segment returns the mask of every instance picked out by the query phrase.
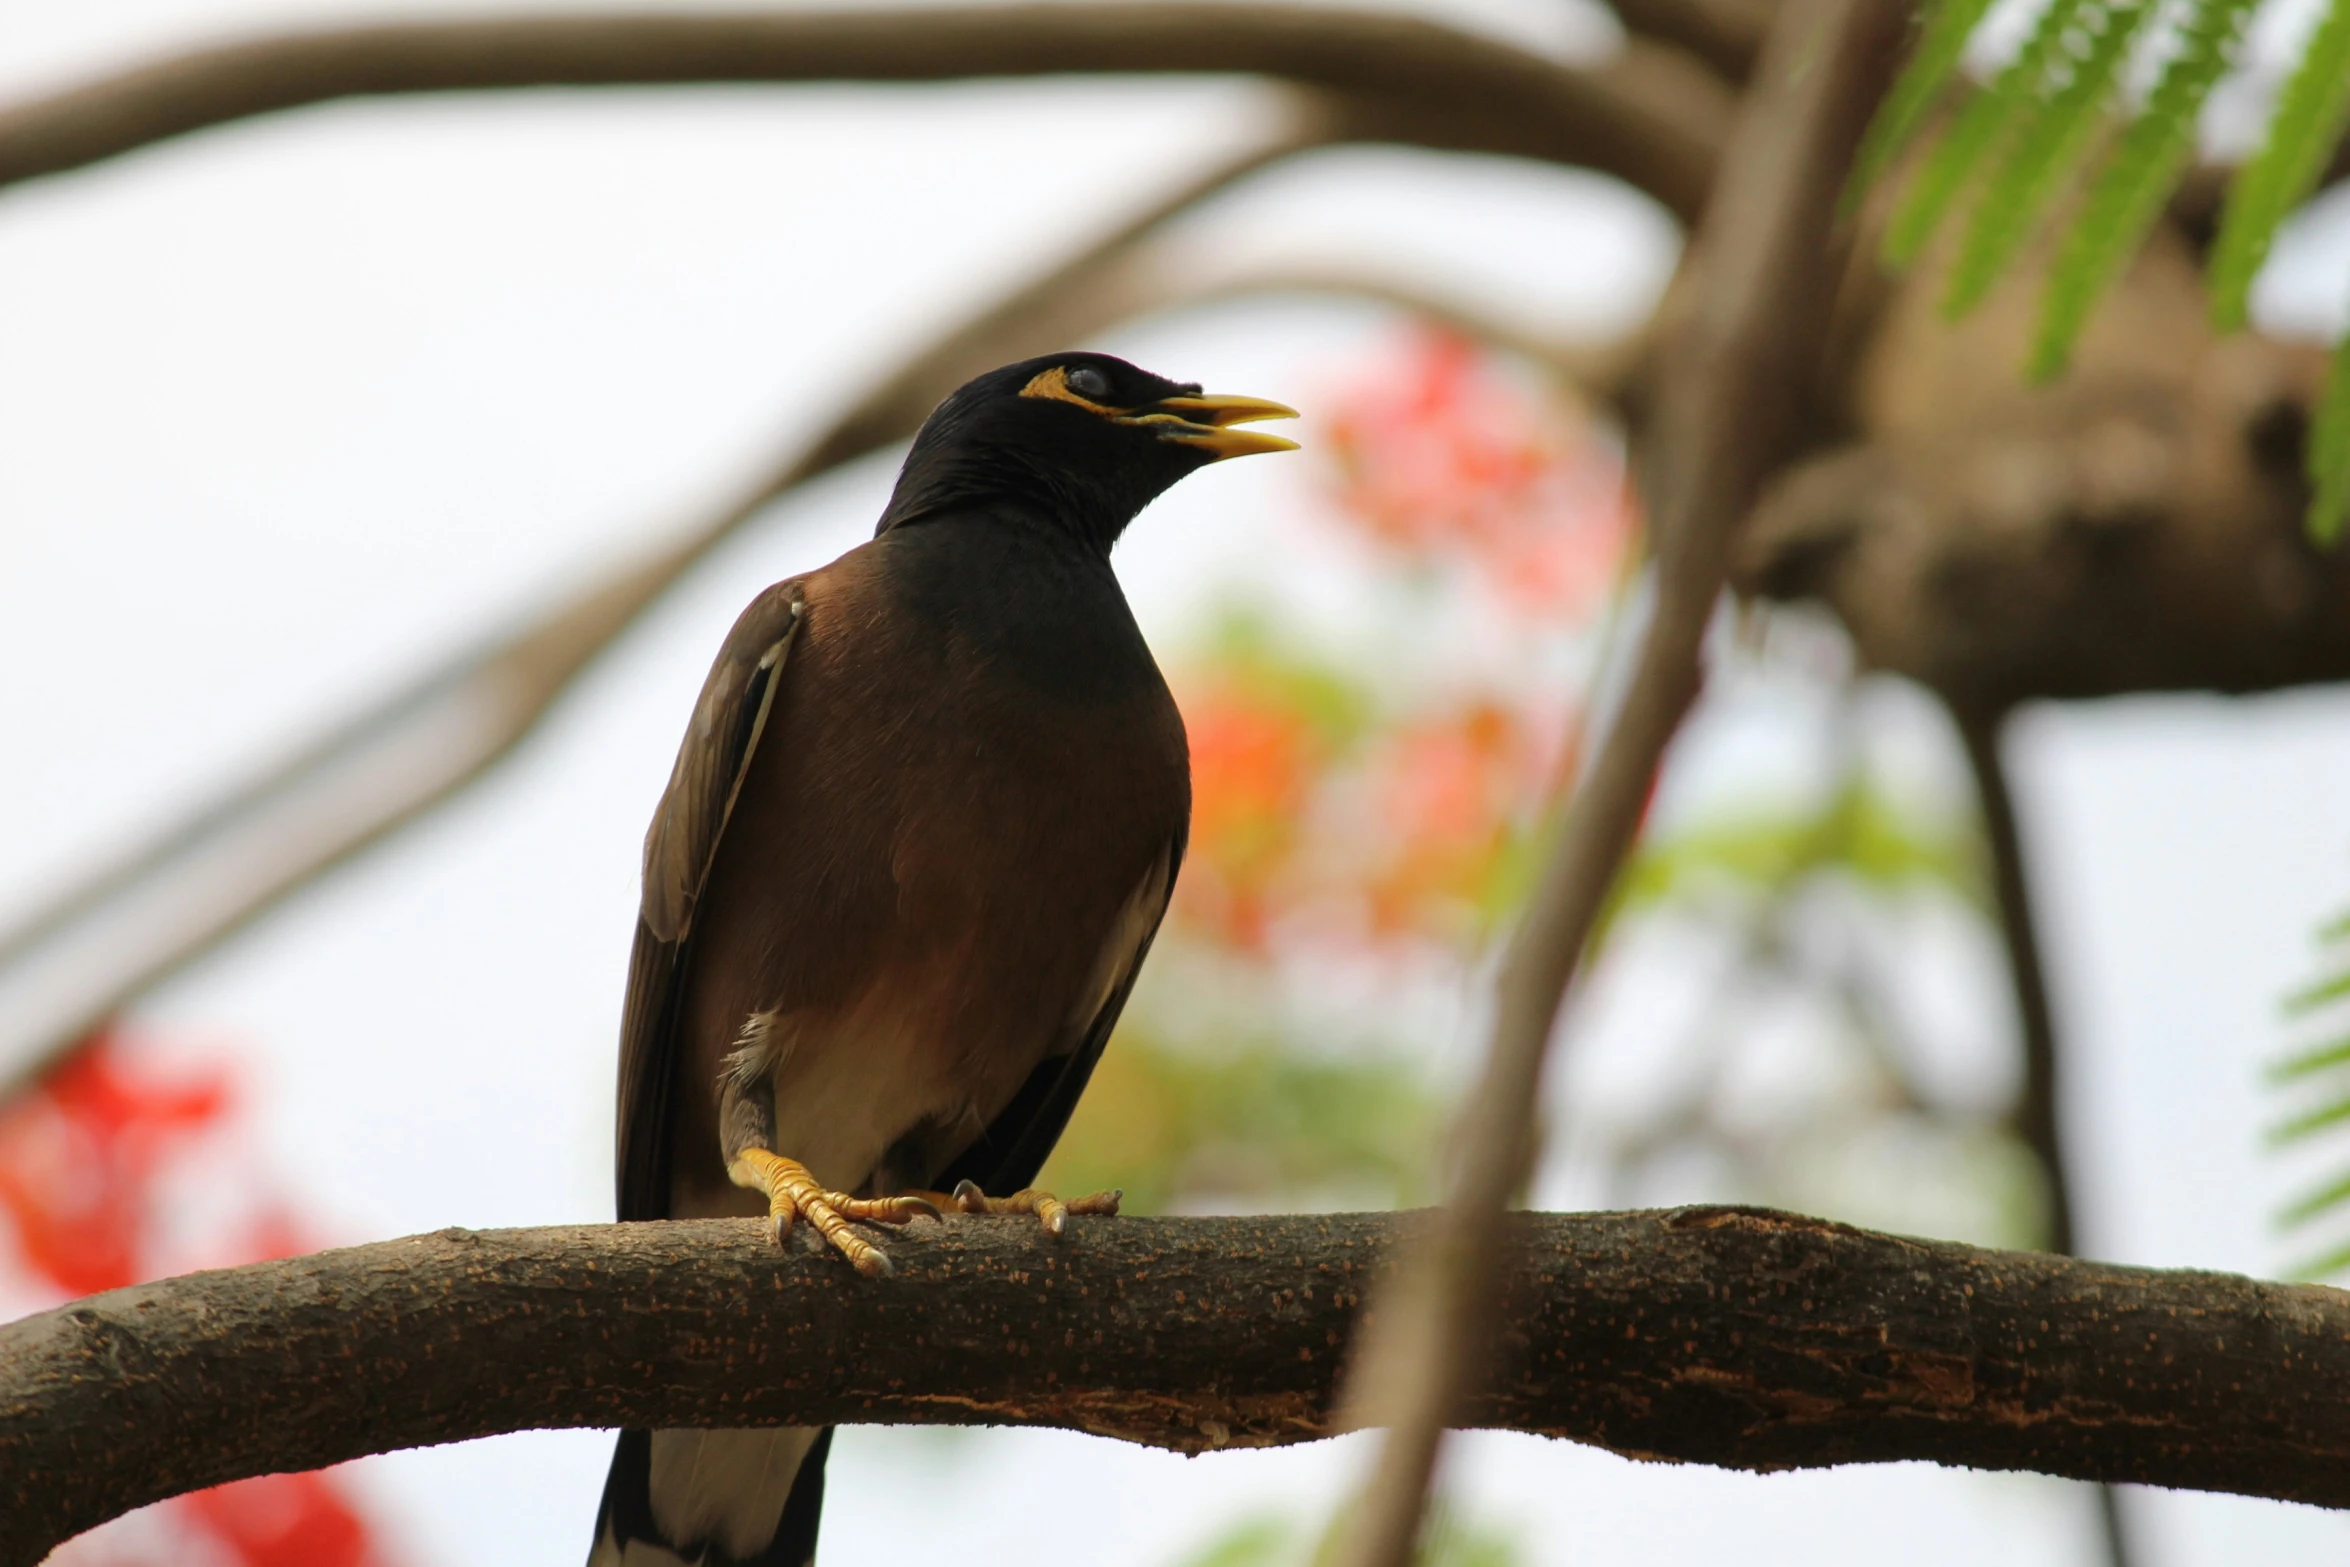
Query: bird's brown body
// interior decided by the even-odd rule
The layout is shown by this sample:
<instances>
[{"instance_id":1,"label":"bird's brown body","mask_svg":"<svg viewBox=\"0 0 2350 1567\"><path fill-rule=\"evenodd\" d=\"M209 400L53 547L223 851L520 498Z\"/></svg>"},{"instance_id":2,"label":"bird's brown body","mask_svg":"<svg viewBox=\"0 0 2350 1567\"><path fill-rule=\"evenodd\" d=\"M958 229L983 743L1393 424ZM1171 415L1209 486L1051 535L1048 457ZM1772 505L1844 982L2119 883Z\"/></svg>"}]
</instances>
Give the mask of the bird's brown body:
<instances>
[{"instance_id":1,"label":"bird's brown body","mask_svg":"<svg viewBox=\"0 0 2350 1567\"><path fill-rule=\"evenodd\" d=\"M1029 1214L1057 1233L1070 1213L1115 1213L1115 1193L1069 1203L1029 1190L1107 1040L1166 908L1182 859L1191 802L1184 727L1108 563L1115 538L1148 500L1207 461L1291 444L1227 426L1290 411L1252 398L1213 398L1104 356L1075 354L1010 366L965 385L925 423L872 543L761 594L735 623L713 664L645 843L644 883L622 1028L617 1196L623 1220L767 1213L780 1236L799 1217L867 1276L886 1273L889 1257L854 1226L955 1208ZM595 1567L805 1567L815 1551L828 1432L775 1430L623 1432L590 1555Z\"/></svg>"},{"instance_id":2,"label":"bird's brown body","mask_svg":"<svg viewBox=\"0 0 2350 1567\"><path fill-rule=\"evenodd\" d=\"M758 641L760 608L798 588L803 614L726 829L732 851L714 863L692 917L696 936L681 977L670 1102L677 1107L667 1210L676 1217L766 1212L766 1196L734 1185L724 1164L730 1138L711 1094L754 1017L768 1021L751 1047L771 1058L776 1143L831 1188L879 1194L934 1186L1044 1062L1080 1051L1111 987L1126 980L1164 906L1188 809L1188 771L1182 722L1104 562L1044 536L1010 541L1026 563L1019 603L975 604L952 583L961 536L915 530L886 535L761 601L744 620Z\"/></svg>"}]
</instances>

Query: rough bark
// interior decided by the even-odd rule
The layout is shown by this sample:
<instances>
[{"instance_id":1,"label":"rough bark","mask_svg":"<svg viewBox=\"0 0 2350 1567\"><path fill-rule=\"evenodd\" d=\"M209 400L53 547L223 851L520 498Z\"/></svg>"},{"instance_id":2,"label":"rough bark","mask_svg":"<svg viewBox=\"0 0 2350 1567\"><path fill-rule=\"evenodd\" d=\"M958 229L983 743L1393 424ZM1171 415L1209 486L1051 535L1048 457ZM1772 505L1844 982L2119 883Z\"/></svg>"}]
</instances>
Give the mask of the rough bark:
<instances>
[{"instance_id":1,"label":"rough bark","mask_svg":"<svg viewBox=\"0 0 2350 1567\"><path fill-rule=\"evenodd\" d=\"M0 1565L29 1567L58 1541L139 1503L246 1475L524 1428L829 1422L1053 1425L1186 1451L1313 1440L1332 1431L1334 1377L1364 1294L1408 1215L1079 1221L1057 1242L1024 1221L958 1218L896 1234L894 1279L864 1282L812 1244L776 1251L753 1220L434 1234L116 1290L0 1329ZM1892 1237L1758 1209L1698 1208L1664 1212L1516 1217L1496 1368L1470 1398L1463 1423L1560 1436L1636 1456L1762 1470L1913 1459L2350 1505L2350 1293L2214 1274L2151 1271Z\"/></svg>"},{"instance_id":2,"label":"rough bark","mask_svg":"<svg viewBox=\"0 0 2350 1567\"><path fill-rule=\"evenodd\" d=\"M0 112L0 185L74 168L205 127L338 98L438 91L546 87L814 81L901 82L1090 73L1259 75L1329 91L1354 122L1346 139L1386 139L1554 159L1615 173L1687 217L1702 203L1731 105L1721 79L1678 50L1636 42L1599 67L1569 66L1468 33L1401 16L1316 9L1148 3L1099 7L1044 5L928 10L540 15L387 24L281 34L191 51Z\"/></svg>"}]
</instances>

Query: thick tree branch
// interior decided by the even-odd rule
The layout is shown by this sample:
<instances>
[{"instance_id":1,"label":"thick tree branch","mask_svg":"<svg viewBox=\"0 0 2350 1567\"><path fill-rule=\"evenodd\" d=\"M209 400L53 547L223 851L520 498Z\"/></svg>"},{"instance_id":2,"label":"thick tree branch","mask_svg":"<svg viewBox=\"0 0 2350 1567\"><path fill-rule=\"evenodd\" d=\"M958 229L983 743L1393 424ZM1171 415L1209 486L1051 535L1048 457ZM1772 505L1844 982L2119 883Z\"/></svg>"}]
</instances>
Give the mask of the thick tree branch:
<instances>
[{"instance_id":1,"label":"thick tree branch","mask_svg":"<svg viewBox=\"0 0 2350 1567\"><path fill-rule=\"evenodd\" d=\"M1575 791L1551 853L1502 966L1485 1069L1462 1114L1445 1209L1367 1340L1349 1399L1355 1418L1391 1427L1336 1553L1341 1567L1404 1567L1413 1557L1437 1450L1491 1338L1503 1211L1531 1168L1548 1046L1563 997L1639 822L1666 748L1698 691L1704 635L1725 582L1732 532L1785 441L1819 362L1836 265L1829 241L1836 193L1891 62L1904 17L1889 0L1785 0L1695 243L1696 289L1687 315L1669 330L1655 417L1639 456L1653 504L1656 600L1621 708L1588 776Z\"/></svg>"},{"instance_id":2,"label":"thick tree branch","mask_svg":"<svg viewBox=\"0 0 2350 1567\"><path fill-rule=\"evenodd\" d=\"M1740 591L1776 600L1821 600L1839 616L1868 667L1909 675L1962 711L1995 715L2022 701L2168 690L2256 691L2350 676L2350 554L2314 548L2304 533L2303 445L2327 359L2322 347L2245 334L2213 336L2196 258L2178 234L2159 231L2094 316L2069 375L2048 387L2026 386L2015 373L2038 316L2040 274L2020 268L1981 310L1955 326L1940 319L1940 273L1926 266L1897 285L1852 376L1850 422L1865 438L1809 458L1774 484L1746 527L1734 572Z\"/></svg>"},{"instance_id":3,"label":"thick tree branch","mask_svg":"<svg viewBox=\"0 0 2350 1567\"><path fill-rule=\"evenodd\" d=\"M1701 205L1729 110L1720 80L1678 52L1636 41L1617 59L1593 68L1568 66L1486 39L1399 15L1207 3L884 10L543 15L401 23L293 33L198 49L0 112L0 185L72 169L208 126L339 98L460 90L730 82L910 82L1088 73L1259 75L1329 92L1347 107L1350 137L1515 153L1590 166L1622 177L1685 216Z\"/></svg>"},{"instance_id":4,"label":"thick tree branch","mask_svg":"<svg viewBox=\"0 0 2350 1567\"><path fill-rule=\"evenodd\" d=\"M777 1252L753 1220L441 1233L117 1290L0 1328L0 1567L29 1567L60 1539L135 1505L241 1476L525 1428L847 1422L1053 1425L1188 1451L1311 1440L1331 1433L1337 1361L1405 1217L1080 1220L1057 1242L1022 1221L958 1218L902 1233L892 1280L865 1282L809 1244ZM2150 1271L1899 1238L1753 1209L1703 1208L1651 1213L1517 1216L1508 1227L1498 1366L1462 1407L1462 1423L1565 1437L1642 1457L1766 1470L1913 1459L2350 1505L2350 1294L2215 1274Z\"/></svg>"}]
</instances>

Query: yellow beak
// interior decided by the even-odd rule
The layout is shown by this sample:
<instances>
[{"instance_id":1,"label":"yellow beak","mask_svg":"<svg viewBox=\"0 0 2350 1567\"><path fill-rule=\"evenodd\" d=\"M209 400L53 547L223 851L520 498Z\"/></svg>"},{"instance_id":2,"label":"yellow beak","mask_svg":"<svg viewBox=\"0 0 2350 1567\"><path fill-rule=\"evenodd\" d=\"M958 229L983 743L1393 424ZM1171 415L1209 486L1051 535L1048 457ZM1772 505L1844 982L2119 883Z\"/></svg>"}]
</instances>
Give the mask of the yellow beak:
<instances>
[{"instance_id":1,"label":"yellow beak","mask_svg":"<svg viewBox=\"0 0 2350 1567\"><path fill-rule=\"evenodd\" d=\"M1160 439L1200 448L1212 454L1212 461L1249 454L1298 450L1298 443L1280 436L1230 427L1261 420L1299 417L1297 411L1275 401L1241 396L1173 396L1131 414L1115 416L1117 422L1154 428Z\"/></svg>"}]
</instances>

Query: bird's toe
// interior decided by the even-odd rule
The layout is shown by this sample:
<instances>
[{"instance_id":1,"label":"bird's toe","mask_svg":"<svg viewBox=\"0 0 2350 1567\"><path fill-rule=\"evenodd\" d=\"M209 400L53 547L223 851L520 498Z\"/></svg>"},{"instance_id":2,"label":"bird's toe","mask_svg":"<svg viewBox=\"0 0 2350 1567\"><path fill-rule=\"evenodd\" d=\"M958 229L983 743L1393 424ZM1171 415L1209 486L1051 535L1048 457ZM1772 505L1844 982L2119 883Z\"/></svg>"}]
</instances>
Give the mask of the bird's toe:
<instances>
[{"instance_id":1,"label":"bird's toe","mask_svg":"<svg viewBox=\"0 0 2350 1567\"><path fill-rule=\"evenodd\" d=\"M1119 1191L1100 1192L1067 1201L1043 1190L1025 1189L1005 1197L988 1197L971 1180L960 1181L953 1192L938 1197L942 1204L963 1214L1034 1215L1049 1234L1064 1234L1067 1219L1071 1214L1106 1216L1116 1216L1123 1193Z\"/></svg>"}]
</instances>

